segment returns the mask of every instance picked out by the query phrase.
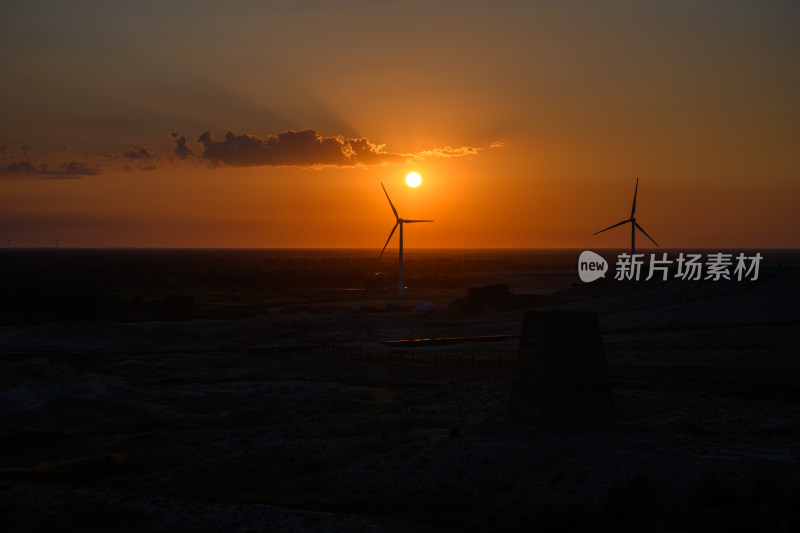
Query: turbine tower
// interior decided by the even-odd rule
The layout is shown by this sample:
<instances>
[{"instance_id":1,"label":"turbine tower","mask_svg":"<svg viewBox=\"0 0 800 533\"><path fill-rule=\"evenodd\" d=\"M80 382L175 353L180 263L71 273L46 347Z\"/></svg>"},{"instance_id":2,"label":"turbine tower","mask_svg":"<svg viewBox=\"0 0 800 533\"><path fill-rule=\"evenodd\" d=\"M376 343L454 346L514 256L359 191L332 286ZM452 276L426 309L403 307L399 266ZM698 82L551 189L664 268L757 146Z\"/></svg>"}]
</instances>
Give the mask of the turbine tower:
<instances>
[{"instance_id":1,"label":"turbine tower","mask_svg":"<svg viewBox=\"0 0 800 533\"><path fill-rule=\"evenodd\" d=\"M59 243L62 237L59 237L57 238L50 239L55 242L55 246L57 250L59 247Z\"/></svg>"},{"instance_id":2,"label":"turbine tower","mask_svg":"<svg viewBox=\"0 0 800 533\"><path fill-rule=\"evenodd\" d=\"M11 243L16 239L6 236L5 236L7 243L7 248L10 247Z\"/></svg>"},{"instance_id":3,"label":"turbine tower","mask_svg":"<svg viewBox=\"0 0 800 533\"><path fill-rule=\"evenodd\" d=\"M405 223L410 223L433 222L433 220L405 220L399 217L398 213L391 201L382 183L381 184L394 215L396 218L396 223L391 232L379 256L380 259L393 235L398 226L400 227L399 238L399 259L398 282L398 296L402 297L404 292L403 271L403 227Z\"/></svg>"},{"instance_id":4,"label":"turbine tower","mask_svg":"<svg viewBox=\"0 0 800 533\"><path fill-rule=\"evenodd\" d=\"M631 223L631 257L633 257L635 250L635 232L637 228L649 239L657 246L659 246L636 221L635 216L636 204L636 200L638 189L638 176L637 178L632 208L630 218L622 221L609 227L594 233L593 236L623 224Z\"/></svg>"}]
</instances>

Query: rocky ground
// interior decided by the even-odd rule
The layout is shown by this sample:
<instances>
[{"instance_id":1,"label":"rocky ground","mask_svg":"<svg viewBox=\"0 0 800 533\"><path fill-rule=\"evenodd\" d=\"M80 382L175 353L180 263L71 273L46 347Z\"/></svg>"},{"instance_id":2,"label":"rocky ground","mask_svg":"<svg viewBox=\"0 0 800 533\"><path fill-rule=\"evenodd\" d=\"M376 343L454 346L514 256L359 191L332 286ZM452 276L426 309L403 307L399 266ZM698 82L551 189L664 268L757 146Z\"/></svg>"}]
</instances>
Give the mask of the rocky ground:
<instances>
[{"instance_id":1,"label":"rocky ground","mask_svg":"<svg viewBox=\"0 0 800 533\"><path fill-rule=\"evenodd\" d=\"M800 531L800 399L797 388L800 365L796 270L781 268L753 284L683 284L627 286L613 282L574 287L526 304L597 311L611 374L617 424L538 426L505 421L513 366L461 364L457 361L514 361L520 328L524 310L498 308L498 302L469 301L463 316L444 308L463 291L413 292L401 306L383 293L368 301L348 298L318 302L303 300L265 306L257 316L224 320L54 322L0 327L0 519L6 531L652 531ZM495 335L501 340L403 347L384 340ZM435 310L412 310L418 300L435 303Z\"/></svg>"},{"instance_id":2,"label":"rocky ground","mask_svg":"<svg viewBox=\"0 0 800 533\"><path fill-rule=\"evenodd\" d=\"M614 395L619 422L612 426L525 426L504 421L511 370L364 361L351 355L334 355L318 347L310 350L226 348L229 327L261 330L255 320L248 325L210 322L165 324L143 324L60 327L49 336L70 335L83 351L43 350L4 355L1 365L2 455L0 513L13 530L294 531L521 530L700 531L788 531L798 527L800 402L770 394L760 385L733 394L694 385L616 381ZM174 351L103 352L104 334L119 340L150 336L154 346L171 346ZM609 359L632 357L642 346L609 339ZM187 339L190 329L218 350L197 351ZM41 328L0 331L7 345ZM403 413L402 397L415 399L417 412ZM513 358L513 342L491 347ZM349 320L327 317L334 331ZM420 319L408 312L409 325Z\"/></svg>"}]
</instances>

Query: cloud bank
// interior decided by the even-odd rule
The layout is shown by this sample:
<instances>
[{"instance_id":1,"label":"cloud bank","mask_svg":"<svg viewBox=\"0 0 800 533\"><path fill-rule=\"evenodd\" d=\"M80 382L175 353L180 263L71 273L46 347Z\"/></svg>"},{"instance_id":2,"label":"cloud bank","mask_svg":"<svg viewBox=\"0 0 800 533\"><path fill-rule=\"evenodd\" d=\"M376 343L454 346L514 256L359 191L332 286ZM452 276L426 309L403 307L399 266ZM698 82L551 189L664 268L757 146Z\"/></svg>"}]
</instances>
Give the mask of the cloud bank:
<instances>
[{"instance_id":1,"label":"cloud bank","mask_svg":"<svg viewBox=\"0 0 800 533\"><path fill-rule=\"evenodd\" d=\"M387 151L384 144L378 144L365 137L349 138L342 136L332 136L324 137L311 128L299 131L290 130L262 137L249 134L237 135L229 131L221 140L215 139L210 131L203 132L196 141L203 149L196 155L201 159L231 167L272 166L320 167L331 166L345 167L407 162L434 157L459 157L478 154L480 149L472 147L441 147L414 153L403 153ZM192 153L181 134L172 133L176 145L174 153L184 160Z\"/></svg>"},{"instance_id":2,"label":"cloud bank","mask_svg":"<svg viewBox=\"0 0 800 533\"><path fill-rule=\"evenodd\" d=\"M383 145L378 145L365 138L346 138L342 136L334 136L324 137L312 129L299 131L286 131L264 137L246 134L238 136L229 131L222 140L215 140L210 131L203 132L196 140L203 147L198 157L232 167L269 166L287 166L308 167L368 165L381 163L402 161L407 155L386 151ZM180 146L175 146L177 155Z\"/></svg>"},{"instance_id":3,"label":"cloud bank","mask_svg":"<svg viewBox=\"0 0 800 533\"><path fill-rule=\"evenodd\" d=\"M172 155L160 155L148 145L138 144L123 148L117 153L90 154L81 160L65 160L67 149L63 148L58 162L45 152L34 158L25 146L17 155L11 155L6 147L0 147L0 176L10 176L44 178L78 178L114 171L146 171L181 166L202 164L211 168L274 167L290 167L311 168L364 166L419 161L431 158L449 158L477 155L480 149L472 147L438 147L414 153L401 153L387 150L386 145L374 142L367 137L351 138L340 135L324 136L311 128L298 131L288 130L262 137L250 134L237 135L229 131L219 140L209 130L197 136L195 148L191 147L183 134L174 131L170 133L173 144Z\"/></svg>"}]
</instances>

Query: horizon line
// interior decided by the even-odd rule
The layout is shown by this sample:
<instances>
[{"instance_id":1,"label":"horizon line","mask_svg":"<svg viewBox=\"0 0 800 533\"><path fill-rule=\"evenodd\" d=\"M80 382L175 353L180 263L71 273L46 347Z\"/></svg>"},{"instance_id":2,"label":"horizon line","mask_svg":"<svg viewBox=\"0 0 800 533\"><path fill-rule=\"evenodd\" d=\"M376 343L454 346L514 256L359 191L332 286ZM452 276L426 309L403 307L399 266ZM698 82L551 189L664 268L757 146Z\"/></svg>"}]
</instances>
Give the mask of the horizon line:
<instances>
[{"instance_id":1,"label":"horizon line","mask_svg":"<svg viewBox=\"0 0 800 533\"><path fill-rule=\"evenodd\" d=\"M243 250L271 250L275 251L318 250L366 251L375 251L376 247L195 247L173 246L67 246L56 248L52 246L22 246L4 247L0 246L0 251L29 250L53 251L58 250L182 250L228 250L232 251ZM407 247L408 250L433 251L485 250L510 251L530 250L547 251L600 250L606 251L628 250L627 247L579 247ZM800 251L800 246L796 247L734 247L728 246L720 247L647 247L643 250L680 251L703 250L745 250L762 251L766 250L781 251Z\"/></svg>"}]
</instances>

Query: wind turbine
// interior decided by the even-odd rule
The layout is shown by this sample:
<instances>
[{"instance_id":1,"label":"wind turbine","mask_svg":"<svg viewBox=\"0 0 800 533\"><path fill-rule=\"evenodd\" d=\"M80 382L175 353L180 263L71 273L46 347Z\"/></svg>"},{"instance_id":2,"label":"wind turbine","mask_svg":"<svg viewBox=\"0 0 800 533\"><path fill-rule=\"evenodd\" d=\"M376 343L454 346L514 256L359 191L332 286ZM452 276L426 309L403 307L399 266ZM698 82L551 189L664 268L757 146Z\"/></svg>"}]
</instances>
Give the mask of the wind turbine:
<instances>
[{"instance_id":1,"label":"wind turbine","mask_svg":"<svg viewBox=\"0 0 800 533\"><path fill-rule=\"evenodd\" d=\"M16 239L6 236L5 237L5 238L7 242L7 248L10 247L11 243Z\"/></svg>"},{"instance_id":2,"label":"wind turbine","mask_svg":"<svg viewBox=\"0 0 800 533\"><path fill-rule=\"evenodd\" d=\"M56 238L50 239L55 242L55 246L57 250L59 247L59 243L62 238L63 237L60 237Z\"/></svg>"},{"instance_id":3,"label":"wind turbine","mask_svg":"<svg viewBox=\"0 0 800 533\"><path fill-rule=\"evenodd\" d=\"M609 227L594 233L593 236L613 228L627 223L631 223L631 257L633 257L635 250L635 232L637 228L649 239L657 246L659 246L636 221L634 214L636 209L636 200L638 189L638 176L637 179L630 218L622 221Z\"/></svg>"},{"instance_id":4,"label":"wind turbine","mask_svg":"<svg viewBox=\"0 0 800 533\"><path fill-rule=\"evenodd\" d=\"M391 232L379 256L380 259L393 235L398 226L400 227L399 238L399 259L398 282L398 296L402 297L404 292L403 273L403 225L406 223L410 223L433 222L433 220L405 220L399 217L398 213L391 201L385 188L381 182L382 187L393 212L396 218L396 223Z\"/></svg>"}]
</instances>

